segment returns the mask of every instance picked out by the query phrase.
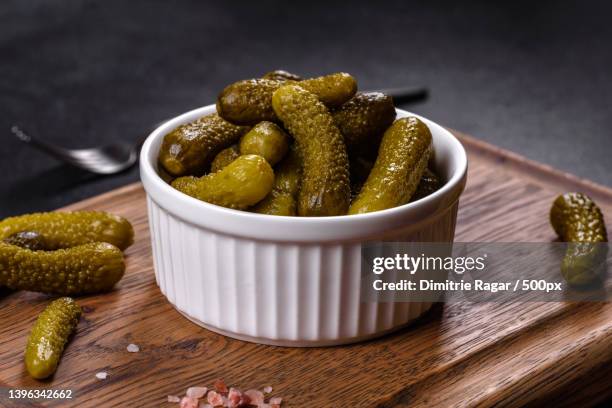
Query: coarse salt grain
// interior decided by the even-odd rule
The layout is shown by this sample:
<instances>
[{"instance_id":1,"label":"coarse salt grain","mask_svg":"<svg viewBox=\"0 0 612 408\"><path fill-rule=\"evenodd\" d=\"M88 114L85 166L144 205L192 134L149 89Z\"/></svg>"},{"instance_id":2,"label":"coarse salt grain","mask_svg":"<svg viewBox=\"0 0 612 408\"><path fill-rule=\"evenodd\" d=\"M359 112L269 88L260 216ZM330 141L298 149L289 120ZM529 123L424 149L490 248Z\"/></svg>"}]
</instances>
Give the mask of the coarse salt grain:
<instances>
[{"instance_id":1,"label":"coarse salt grain","mask_svg":"<svg viewBox=\"0 0 612 408\"><path fill-rule=\"evenodd\" d=\"M105 380L107 378L108 374L107 372L99 372L95 375L97 379L101 380Z\"/></svg>"},{"instance_id":2,"label":"coarse salt grain","mask_svg":"<svg viewBox=\"0 0 612 408\"><path fill-rule=\"evenodd\" d=\"M274 397L270 399L269 403L270 405L275 406L275 405L280 406L282 402L282 398L280 397Z\"/></svg>"},{"instance_id":3,"label":"coarse salt grain","mask_svg":"<svg viewBox=\"0 0 612 408\"><path fill-rule=\"evenodd\" d=\"M274 389L270 386L266 386L263 388L263 392L267 394L271 393L273 390Z\"/></svg>"},{"instance_id":4,"label":"coarse salt grain","mask_svg":"<svg viewBox=\"0 0 612 408\"><path fill-rule=\"evenodd\" d=\"M167 401L170 402L179 402L181 401L180 397L173 395L168 395L167 397Z\"/></svg>"},{"instance_id":5,"label":"coarse salt grain","mask_svg":"<svg viewBox=\"0 0 612 408\"><path fill-rule=\"evenodd\" d=\"M134 344L129 344L127 347L127 351L131 353L135 353L140 351L140 349L138 345Z\"/></svg>"},{"instance_id":6,"label":"coarse salt grain","mask_svg":"<svg viewBox=\"0 0 612 408\"><path fill-rule=\"evenodd\" d=\"M205 387L189 387L186 392L186 396L196 398L201 398L205 396L209 388Z\"/></svg>"},{"instance_id":7,"label":"coarse salt grain","mask_svg":"<svg viewBox=\"0 0 612 408\"><path fill-rule=\"evenodd\" d=\"M264 395L261 391L253 389L251 389L244 392L244 394L250 398L250 404L253 405L259 405L264 403Z\"/></svg>"},{"instance_id":8,"label":"coarse salt grain","mask_svg":"<svg viewBox=\"0 0 612 408\"><path fill-rule=\"evenodd\" d=\"M199 402L197 398L194 398L186 396L181 399L180 404L180 408L198 408Z\"/></svg>"},{"instance_id":9,"label":"coarse salt grain","mask_svg":"<svg viewBox=\"0 0 612 408\"><path fill-rule=\"evenodd\" d=\"M221 393L227 393L228 391L227 385L225 383L222 379L217 379L214 383L214 387L216 392Z\"/></svg>"},{"instance_id":10,"label":"coarse salt grain","mask_svg":"<svg viewBox=\"0 0 612 408\"><path fill-rule=\"evenodd\" d=\"M214 391L210 391L207 396L207 402L213 406L220 406L224 405L224 400L222 396L218 393Z\"/></svg>"}]
</instances>

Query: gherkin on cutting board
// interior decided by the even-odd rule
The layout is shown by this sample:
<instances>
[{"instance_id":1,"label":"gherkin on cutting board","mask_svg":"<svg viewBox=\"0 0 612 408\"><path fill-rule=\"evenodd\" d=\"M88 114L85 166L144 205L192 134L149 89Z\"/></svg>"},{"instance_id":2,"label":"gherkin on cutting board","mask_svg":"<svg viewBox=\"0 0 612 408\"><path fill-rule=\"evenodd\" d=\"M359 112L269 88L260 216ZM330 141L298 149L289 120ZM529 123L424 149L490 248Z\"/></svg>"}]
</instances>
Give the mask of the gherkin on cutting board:
<instances>
[{"instance_id":1,"label":"gherkin on cutting board","mask_svg":"<svg viewBox=\"0 0 612 408\"><path fill-rule=\"evenodd\" d=\"M604 218L600 209L590 197L581 193L567 193L556 197L550 211L550 221L555 231L562 241L570 242L561 266L561 272L566 281L572 286L585 286L598 282L601 278L601 274L606 272L601 267L605 260L608 252L608 246L602 243L608 242L607 233Z\"/></svg>"},{"instance_id":2,"label":"gherkin on cutting board","mask_svg":"<svg viewBox=\"0 0 612 408\"><path fill-rule=\"evenodd\" d=\"M55 300L48 305L38 318L30 333L26 346L24 358L27 371L34 379L43 379L52 375L56 370L62 354L70 336L75 330L82 312L80 307L72 298L64 297Z\"/></svg>"}]
</instances>

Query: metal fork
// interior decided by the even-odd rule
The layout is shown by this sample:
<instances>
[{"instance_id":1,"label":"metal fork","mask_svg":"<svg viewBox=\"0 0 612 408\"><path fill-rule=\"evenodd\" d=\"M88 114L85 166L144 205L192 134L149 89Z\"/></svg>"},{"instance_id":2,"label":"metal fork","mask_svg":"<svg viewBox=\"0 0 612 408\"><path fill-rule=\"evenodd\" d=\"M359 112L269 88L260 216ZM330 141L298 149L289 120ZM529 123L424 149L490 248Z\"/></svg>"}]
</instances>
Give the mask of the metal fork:
<instances>
[{"instance_id":1,"label":"metal fork","mask_svg":"<svg viewBox=\"0 0 612 408\"><path fill-rule=\"evenodd\" d=\"M138 156L139 149L144 141L144 137L135 144L131 145L124 143L117 143L93 148L83 149L69 149L54 145L33 137L25 132L17 126L13 125L10 130L17 138L28 145L46 153L62 162L73 166L96 174L105 175L116 174L128 169L136 163Z\"/></svg>"},{"instance_id":2,"label":"metal fork","mask_svg":"<svg viewBox=\"0 0 612 408\"><path fill-rule=\"evenodd\" d=\"M109 175L119 173L131 167L137 162L139 150L146 137L141 137L135 144L118 143L86 149L71 149L60 147L31 136L14 124L10 130L17 138L30 146L46 153L62 162L92 173L103 175ZM421 88L409 88L404 87L387 89L379 91L393 97L396 104L414 103L426 99L428 95L427 89ZM162 121L153 128L155 128L166 121Z\"/></svg>"}]
</instances>

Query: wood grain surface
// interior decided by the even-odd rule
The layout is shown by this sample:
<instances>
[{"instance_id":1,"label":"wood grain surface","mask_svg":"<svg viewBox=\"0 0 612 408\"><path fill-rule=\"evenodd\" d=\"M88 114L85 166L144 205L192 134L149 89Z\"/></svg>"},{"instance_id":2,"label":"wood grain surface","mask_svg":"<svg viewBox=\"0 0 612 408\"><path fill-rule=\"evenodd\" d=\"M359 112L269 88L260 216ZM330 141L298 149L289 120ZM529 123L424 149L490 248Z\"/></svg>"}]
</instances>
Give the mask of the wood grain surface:
<instances>
[{"instance_id":1,"label":"wood grain surface","mask_svg":"<svg viewBox=\"0 0 612 408\"><path fill-rule=\"evenodd\" d=\"M78 298L85 311L78 327L78 333L68 345L55 377L41 383L28 377L21 358L29 329L50 298L39 294L23 292L0 292L0 407L21 406L137 407L178 406L165 402L168 394L182 395L189 385L211 385L217 377L242 389L274 386L273 394L284 397L283 406L333 407L530 406L588 406L612 397L612 303L439 304L409 328L377 340L349 346L307 349L270 347L233 340L200 328L183 317L167 302L155 284L144 195L139 183L73 205L68 208L107 210L127 217L135 226L137 241L127 252L127 274L112 293ZM463 135L459 136L469 152L468 186L460 202L456 241L550 241L556 239L547 219L549 207L556 194L574 190L585 191L598 201L609 223L612 218L612 190L556 171ZM8 398L8 388L73 389L73 400L24 403ZM127 353L129 342L140 345L140 353ZM110 376L102 382L94 375L105 370Z\"/></svg>"}]
</instances>

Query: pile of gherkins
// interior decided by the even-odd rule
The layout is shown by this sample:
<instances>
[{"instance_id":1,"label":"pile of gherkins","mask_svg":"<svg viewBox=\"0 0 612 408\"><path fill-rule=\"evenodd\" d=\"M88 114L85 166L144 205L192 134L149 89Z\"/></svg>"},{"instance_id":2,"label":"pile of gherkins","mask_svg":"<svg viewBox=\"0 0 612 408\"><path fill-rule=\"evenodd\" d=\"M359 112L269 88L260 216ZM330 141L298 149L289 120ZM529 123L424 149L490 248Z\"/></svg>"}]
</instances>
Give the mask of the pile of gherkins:
<instances>
[{"instance_id":1,"label":"pile of gherkins","mask_svg":"<svg viewBox=\"0 0 612 408\"><path fill-rule=\"evenodd\" d=\"M357 93L357 83L350 74L338 73L310 79L304 79L284 71L272 71L261 78L239 81L227 86L217 98L217 112L178 127L165 136L159 155L160 167L170 175L172 186L185 194L216 205L263 214L291 216L332 216L372 212L394 207L425 196L439 188L440 179L428 166L432 151L432 136L427 126L414 116L396 120L396 113L392 98L377 92Z\"/></svg>"},{"instance_id":2,"label":"pile of gherkins","mask_svg":"<svg viewBox=\"0 0 612 408\"><path fill-rule=\"evenodd\" d=\"M59 295L83 295L109 291L123 276L125 271L124 250L134 243L134 231L132 225L124 218L109 213L93 211L61 212L38 213L6 218L0 222L0 287ZM81 314L81 307L70 297L61 297L51 302L39 316L30 333L27 343L24 358L27 370L32 377L38 379L47 378L55 372L68 339L75 330Z\"/></svg>"}]
</instances>

